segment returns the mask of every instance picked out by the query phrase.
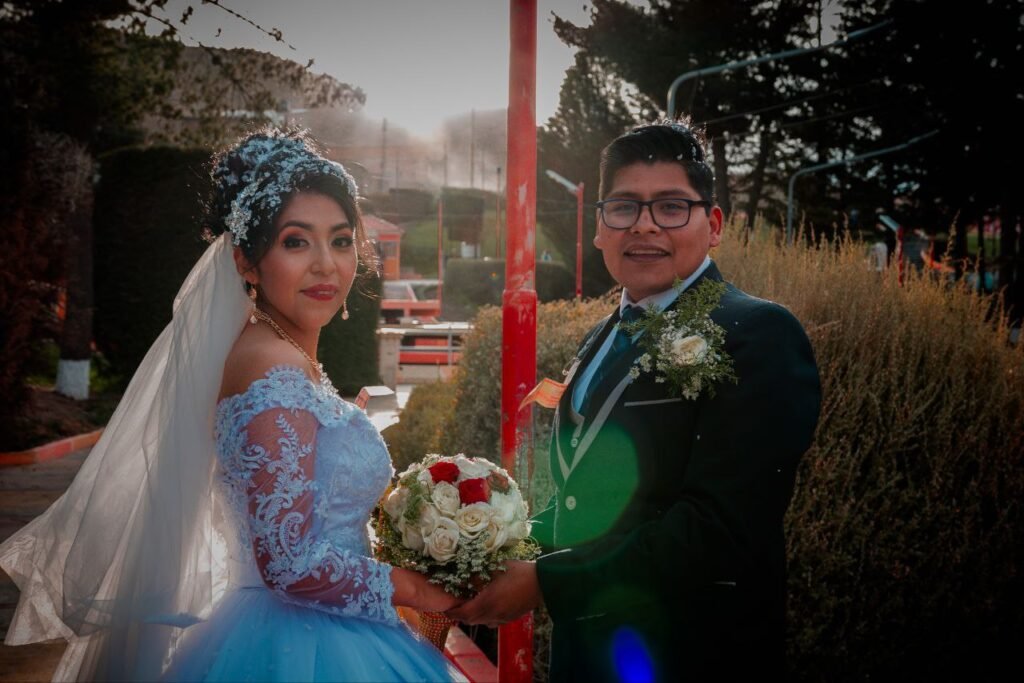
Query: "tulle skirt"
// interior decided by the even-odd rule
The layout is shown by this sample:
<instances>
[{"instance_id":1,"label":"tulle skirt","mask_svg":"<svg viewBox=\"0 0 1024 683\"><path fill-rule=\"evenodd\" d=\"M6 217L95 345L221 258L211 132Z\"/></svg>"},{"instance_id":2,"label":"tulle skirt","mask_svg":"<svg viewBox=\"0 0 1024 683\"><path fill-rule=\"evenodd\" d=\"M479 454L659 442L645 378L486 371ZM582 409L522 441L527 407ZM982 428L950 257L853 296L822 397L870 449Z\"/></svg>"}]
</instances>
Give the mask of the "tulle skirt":
<instances>
[{"instance_id":1,"label":"tulle skirt","mask_svg":"<svg viewBox=\"0 0 1024 683\"><path fill-rule=\"evenodd\" d=\"M293 682L364 681L368 682L401 681L440 681L465 680L443 655L427 642L415 635L403 624L393 626L362 619L338 616L281 601L271 590L260 588L243 588L228 594L215 609L210 619L188 628L163 679L169 681L283 681Z\"/></svg>"}]
</instances>

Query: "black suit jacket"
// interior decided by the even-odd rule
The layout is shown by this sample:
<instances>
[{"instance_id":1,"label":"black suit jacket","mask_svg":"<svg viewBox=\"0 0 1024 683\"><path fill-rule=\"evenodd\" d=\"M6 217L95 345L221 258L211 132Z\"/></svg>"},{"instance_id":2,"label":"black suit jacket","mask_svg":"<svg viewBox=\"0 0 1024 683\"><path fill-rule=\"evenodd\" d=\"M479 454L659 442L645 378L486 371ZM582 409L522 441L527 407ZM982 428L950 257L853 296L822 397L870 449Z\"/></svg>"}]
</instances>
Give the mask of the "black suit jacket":
<instances>
[{"instance_id":1,"label":"black suit jacket","mask_svg":"<svg viewBox=\"0 0 1024 683\"><path fill-rule=\"evenodd\" d=\"M537 562L538 579L553 625L551 681L628 681L649 672L658 681L781 677L784 673L785 554L782 519L791 498L798 459L810 445L819 413L820 385L812 350L802 326L787 309L728 286L712 319L726 330L725 351L733 358L738 384L720 383L713 398L705 391L695 401L674 397L648 373L631 382L627 371L641 352L636 344L618 362L579 416L570 406L577 373L573 372L556 413L550 458L557 491L552 505L535 518L534 534L546 552ZM579 369L584 368L618 319L618 309L590 332L581 347ZM707 278L722 280L713 263L692 286Z\"/></svg>"}]
</instances>

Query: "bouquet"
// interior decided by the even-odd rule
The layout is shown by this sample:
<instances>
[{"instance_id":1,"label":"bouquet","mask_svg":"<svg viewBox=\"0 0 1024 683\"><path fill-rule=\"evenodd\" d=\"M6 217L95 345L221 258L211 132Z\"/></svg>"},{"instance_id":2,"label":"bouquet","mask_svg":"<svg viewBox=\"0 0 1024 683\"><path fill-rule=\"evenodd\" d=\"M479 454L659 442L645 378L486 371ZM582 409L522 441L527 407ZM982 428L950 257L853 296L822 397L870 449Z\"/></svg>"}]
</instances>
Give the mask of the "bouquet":
<instances>
[{"instance_id":1,"label":"bouquet","mask_svg":"<svg viewBox=\"0 0 1024 683\"><path fill-rule=\"evenodd\" d=\"M482 458L469 458L461 454L451 457L430 454L420 463L413 464L399 476L397 485L383 499L380 513L375 518L378 557L392 565L421 572L455 596L466 597L474 592L471 583L474 579L486 581L510 559L533 559L537 554L537 547L529 538L531 527L526 504L515 481L501 468Z\"/></svg>"},{"instance_id":2,"label":"bouquet","mask_svg":"<svg viewBox=\"0 0 1024 683\"><path fill-rule=\"evenodd\" d=\"M414 464L399 475L397 485L386 494L374 519L377 558L394 566L418 571L453 595L466 598L474 592L474 586L491 579L494 572L503 570L505 561L534 559L539 553L539 548L529 537L531 530L527 506L516 483L505 470L482 458L470 458L460 454L453 457L429 454L419 463ZM420 631L442 649L451 621L442 614L426 613L420 615Z\"/></svg>"}]
</instances>

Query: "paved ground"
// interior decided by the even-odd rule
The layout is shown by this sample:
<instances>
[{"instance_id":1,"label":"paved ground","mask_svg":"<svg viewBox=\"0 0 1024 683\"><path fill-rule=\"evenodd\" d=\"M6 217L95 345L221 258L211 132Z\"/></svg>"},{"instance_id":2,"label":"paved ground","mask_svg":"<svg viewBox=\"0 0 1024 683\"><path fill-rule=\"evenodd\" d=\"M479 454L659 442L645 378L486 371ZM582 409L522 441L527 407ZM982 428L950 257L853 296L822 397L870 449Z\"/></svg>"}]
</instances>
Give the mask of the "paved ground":
<instances>
[{"instance_id":1,"label":"paved ground","mask_svg":"<svg viewBox=\"0 0 1024 683\"><path fill-rule=\"evenodd\" d=\"M76 474L89 450L85 449L53 461L31 465L0 468L0 540L4 540L43 511L62 494ZM30 681L49 681L66 646L61 642L11 647L0 645L0 681L12 683L26 683ZM18 600L18 591L7 575L0 570L0 632L5 635Z\"/></svg>"}]
</instances>

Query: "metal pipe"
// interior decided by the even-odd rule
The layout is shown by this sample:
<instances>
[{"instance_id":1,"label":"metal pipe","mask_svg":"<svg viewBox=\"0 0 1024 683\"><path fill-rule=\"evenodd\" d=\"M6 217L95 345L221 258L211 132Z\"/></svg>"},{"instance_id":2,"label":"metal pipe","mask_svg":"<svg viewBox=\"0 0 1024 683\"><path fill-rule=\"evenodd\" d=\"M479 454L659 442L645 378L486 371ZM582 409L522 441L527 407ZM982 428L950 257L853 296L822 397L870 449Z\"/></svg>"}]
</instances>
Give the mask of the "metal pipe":
<instances>
[{"instance_id":1,"label":"metal pipe","mask_svg":"<svg viewBox=\"0 0 1024 683\"><path fill-rule=\"evenodd\" d=\"M706 75L710 75L729 71L764 62L785 59L795 56L817 52L839 46L862 37L894 22L890 19L868 27L851 32L844 38L825 45L809 48L797 48L746 60L736 61L687 72L677 77L670 86L668 92L666 114L671 120L675 115L677 90L684 82Z\"/></svg>"},{"instance_id":2,"label":"metal pipe","mask_svg":"<svg viewBox=\"0 0 1024 683\"><path fill-rule=\"evenodd\" d=\"M795 181L800 176L817 171L842 165L847 165L853 162L886 154L905 148L927 138L937 135L938 130L934 130L913 138L901 144L836 161L819 164L799 169L791 177L788 184L787 203L786 243L791 245L792 241L793 199Z\"/></svg>"}]
</instances>

